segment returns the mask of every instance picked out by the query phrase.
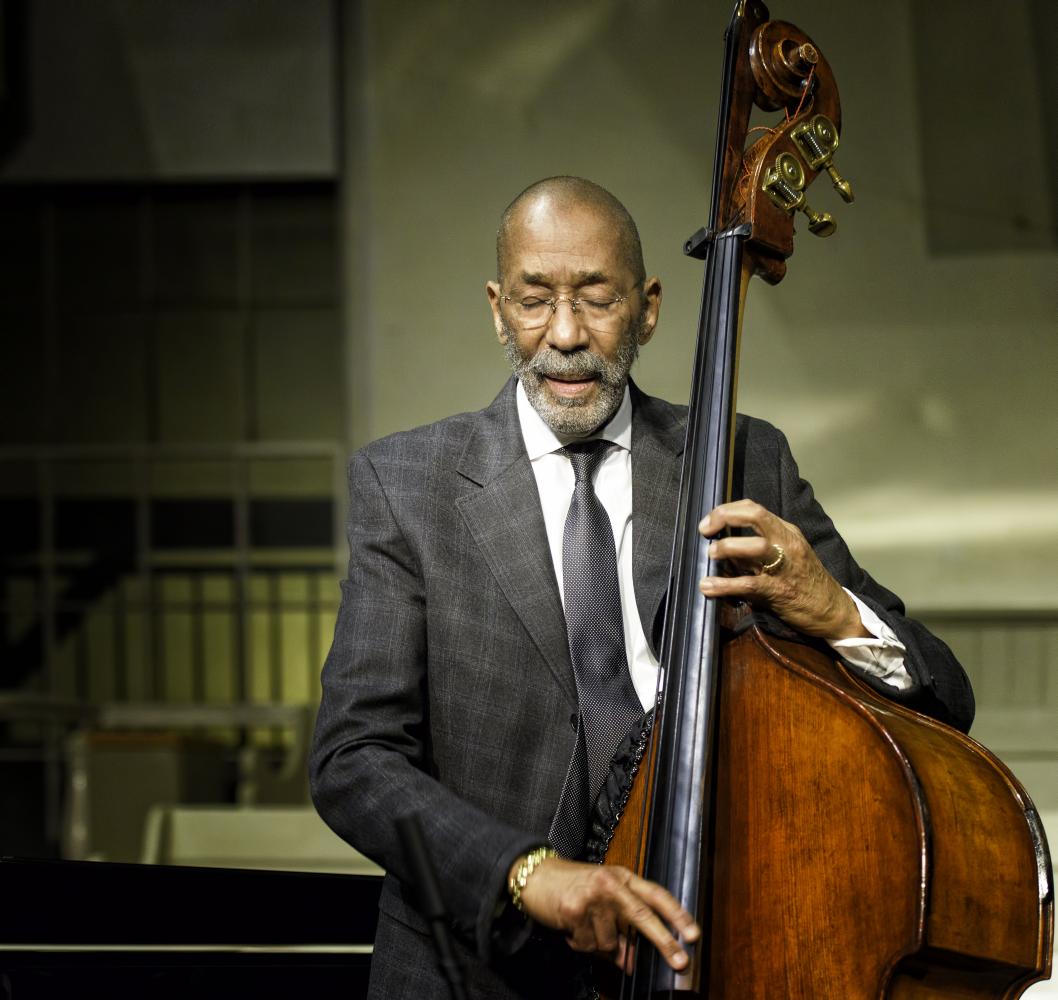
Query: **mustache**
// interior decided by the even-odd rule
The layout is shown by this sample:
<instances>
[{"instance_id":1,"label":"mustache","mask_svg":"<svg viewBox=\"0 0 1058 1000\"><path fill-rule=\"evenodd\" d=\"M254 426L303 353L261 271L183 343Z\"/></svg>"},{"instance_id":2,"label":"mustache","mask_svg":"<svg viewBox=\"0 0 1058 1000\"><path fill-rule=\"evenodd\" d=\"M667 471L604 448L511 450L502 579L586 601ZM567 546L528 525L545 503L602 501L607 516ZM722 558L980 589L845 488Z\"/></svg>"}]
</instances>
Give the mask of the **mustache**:
<instances>
[{"instance_id":1,"label":"mustache","mask_svg":"<svg viewBox=\"0 0 1058 1000\"><path fill-rule=\"evenodd\" d=\"M565 353L549 347L522 363L522 370L539 375L574 379L605 378L610 375L612 366L601 358L587 350Z\"/></svg>"}]
</instances>

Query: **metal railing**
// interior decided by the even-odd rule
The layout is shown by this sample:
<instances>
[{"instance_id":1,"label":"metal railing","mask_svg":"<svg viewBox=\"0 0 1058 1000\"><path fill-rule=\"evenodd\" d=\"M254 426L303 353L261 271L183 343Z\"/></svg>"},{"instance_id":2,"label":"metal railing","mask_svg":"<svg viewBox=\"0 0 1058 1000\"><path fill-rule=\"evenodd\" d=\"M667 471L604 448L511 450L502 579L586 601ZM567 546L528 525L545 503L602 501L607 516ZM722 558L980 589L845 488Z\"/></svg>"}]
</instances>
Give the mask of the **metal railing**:
<instances>
[{"instance_id":1,"label":"metal railing","mask_svg":"<svg viewBox=\"0 0 1058 1000\"><path fill-rule=\"evenodd\" d=\"M62 690L57 655L60 613L71 610L69 601L63 602L62 583L68 568L56 540L57 470L63 464L110 466L120 463L130 466L135 481L133 570L141 595L140 600L148 609L158 604L156 581L160 574L173 570L157 554L153 545L152 502L158 495L151 482L153 470L166 463L210 462L230 469L233 544L227 551L240 624L232 657L240 679L236 689L244 695L248 690L246 625L251 607L250 582L256 559L250 531L250 509L253 496L250 483L250 463L322 459L330 464L328 492L333 512L329 552L311 563L311 570L333 570L337 576L343 572L344 548L341 541L344 495L344 448L336 442L242 443L210 445L119 445L0 448L0 464L31 466L35 471L35 489L18 494L37 504L39 545L33 554L8 566L6 574L37 579L33 610L42 630L41 682L37 688L47 693ZM155 663L162 653L158 628L148 626L143 633L142 659ZM121 600L120 587L115 598Z\"/></svg>"},{"instance_id":2,"label":"metal railing","mask_svg":"<svg viewBox=\"0 0 1058 1000\"><path fill-rule=\"evenodd\" d=\"M0 469L33 469L32 481L5 475L9 500L12 482L20 482L15 498L36 508L36 539L5 557L0 606L8 663L0 705L0 760L36 758L45 763L47 839L59 842L64 748L69 729L91 725L111 728L116 706L187 706L195 720L192 727L227 736L235 751L253 741L275 745L298 742L289 715L247 717L246 708L310 706L318 700L318 676L338 601L337 578L344 573L343 510L345 494L344 447L334 441L200 445L121 445L0 448ZM325 462L326 475L315 496L330 504L330 523L323 546L256 545L251 524L253 506L265 493L252 489L251 468L267 462ZM163 549L157 545L154 515L158 499L179 500L179 491L157 489L152 481L166 464L199 462L223 469L231 488L223 499L231 506L230 544L215 548ZM90 544L66 545L56 531L58 506L71 495L58 486L66 465L124 472L116 479L133 482L129 549L102 557ZM21 683L11 684L14 652L24 653L28 668ZM163 728L188 728L169 711L154 721ZM150 729L150 719L142 716L138 725ZM72 585L91 577L89 586Z\"/></svg>"},{"instance_id":3,"label":"metal railing","mask_svg":"<svg viewBox=\"0 0 1058 1000\"><path fill-rule=\"evenodd\" d=\"M985 710L1020 708L1058 711L1058 609L1018 610L1009 609L925 610L913 611L914 615L947 642L966 670L973 685L979 706Z\"/></svg>"}]
</instances>

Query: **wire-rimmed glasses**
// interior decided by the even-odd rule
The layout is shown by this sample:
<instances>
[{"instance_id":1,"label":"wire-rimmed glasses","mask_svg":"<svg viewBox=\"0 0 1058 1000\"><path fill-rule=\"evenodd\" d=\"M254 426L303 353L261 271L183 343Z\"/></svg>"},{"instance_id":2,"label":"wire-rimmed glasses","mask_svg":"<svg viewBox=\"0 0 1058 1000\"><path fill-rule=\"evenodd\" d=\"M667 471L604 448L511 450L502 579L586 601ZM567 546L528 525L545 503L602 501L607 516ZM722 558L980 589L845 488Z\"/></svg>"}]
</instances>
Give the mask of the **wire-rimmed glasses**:
<instances>
[{"instance_id":1,"label":"wire-rimmed glasses","mask_svg":"<svg viewBox=\"0 0 1058 1000\"><path fill-rule=\"evenodd\" d=\"M526 330L534 330L547 326L562 301L567 302L577 319L590 329L606 333L620 326L624 318L623 304L627 301L628 293L618 294L612 290L600 290L575 296L561 295L550 298L532 294L502 294L502 300L510 304L514 320L519 327Z\"/></svg>"}]
</instances>

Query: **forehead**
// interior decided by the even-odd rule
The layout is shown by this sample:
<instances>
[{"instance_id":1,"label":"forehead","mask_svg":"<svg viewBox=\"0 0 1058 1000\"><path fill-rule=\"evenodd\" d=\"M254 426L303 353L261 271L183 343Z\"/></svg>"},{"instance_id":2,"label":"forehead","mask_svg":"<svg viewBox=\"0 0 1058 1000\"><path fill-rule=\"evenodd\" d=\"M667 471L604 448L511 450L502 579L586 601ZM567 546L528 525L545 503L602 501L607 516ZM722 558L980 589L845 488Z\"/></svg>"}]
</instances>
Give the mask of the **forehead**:
<instances>
[{"instance_id":1,"label":"forehead","mask_svg":"<svg viewBox=\"0 0 1058 1000\"><path fill-rule=\"evenodd\" d=\"M513 218L508 231L505 282L525 281L527 274L538 278L540 284L576 287L589 281L604 280L625 283L631 278L631 271L623 255L618 226L608 213L588 205L561 203L548 195L534 200Z\"/></svg>"}]
</instances>

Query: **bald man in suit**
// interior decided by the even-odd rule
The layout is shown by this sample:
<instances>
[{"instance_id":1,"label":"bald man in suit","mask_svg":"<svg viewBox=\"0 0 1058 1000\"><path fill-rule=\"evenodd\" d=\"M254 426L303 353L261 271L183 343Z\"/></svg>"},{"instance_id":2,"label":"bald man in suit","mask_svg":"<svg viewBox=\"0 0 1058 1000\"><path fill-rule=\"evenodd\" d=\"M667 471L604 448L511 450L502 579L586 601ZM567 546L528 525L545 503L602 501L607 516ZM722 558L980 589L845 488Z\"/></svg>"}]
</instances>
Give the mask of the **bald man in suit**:
<instances>
[{"instance_id":1,"label":"bald man in suit","mask_svg":"<svg viewBox=\"0 0 1058 1000\"><path fill-rule=\"evenodd\" d=\"M674 968L682 968L700 929L665 889L622 869L586 864L574 852L546 857L579 733L578 695L560 584L562 523L574 487L565 445L597 438L609 441L594 486L614 528L628 677L644 708L652 703L685 430L685 410L641 393L629 379L631 364L655 331L662 296L659 279L646 276L634 222L613 195L579 178L550 178L522 192L501 219L496 279L485 286L497 333L515 372L490 407L376 441L356 455L350 465L349 565L333 645L327 660L311 767L314 801L336 832L387 869L370 987L372 997L446 996L425 923L415 906L414 876L400 849L393 821L414 812L422 818L474 998L571 997L584 988L577 952L626 963L630 929L650 939ZM715 509L699 528L707 538L742 529L712 543L733 574L701 581L707 596L748 598L802 632L825 639L879 691L966 729L974 711L969 684L945 645L904 615L901 603L860 569L795 467L784 437L766 422L738 417L733 502ZM540 860L513 901L510 886L532 853Z\"/></svg>"}]
</instances>

